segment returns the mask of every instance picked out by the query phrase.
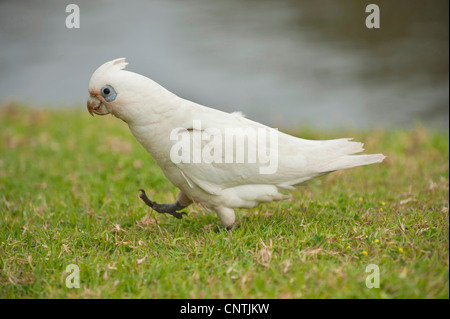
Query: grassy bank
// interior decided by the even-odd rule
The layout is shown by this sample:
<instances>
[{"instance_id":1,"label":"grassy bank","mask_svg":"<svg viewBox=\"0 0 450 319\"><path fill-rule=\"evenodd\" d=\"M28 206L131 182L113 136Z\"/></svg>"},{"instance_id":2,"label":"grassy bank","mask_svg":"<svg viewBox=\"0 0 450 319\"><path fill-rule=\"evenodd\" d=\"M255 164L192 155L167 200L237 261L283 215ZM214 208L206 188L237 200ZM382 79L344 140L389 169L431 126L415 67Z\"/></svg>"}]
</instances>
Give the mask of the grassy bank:
<instances>
[{"instance_id":1,"label":"grassy bank","mask_svg":"<svg viewBox=\"0 0 450 319\"><path fill-rule=\"evenodd\" d=\"M352 137L365 143L367 153L383 153L389 157L381 164L334 173L314 181L292 193L290 200L263 205L255 209L238 211L239 226L231 232L222 229L216 215L193 205L187 210L188 216L180 220L153 212L138 199L138 188L145 188L150 198L160 202L173 202L177 192L146 152L134 139L125 124L112 117L93 118L84 110L33 110L18 107L0 108L0 298L144 297L152 298L449 298L449 230L448 207L449 173L449 134L427 131L419 126L414 130L324 133L310 130L294 132L298 136L315 139ZM66 266L76 263L80 270L80 288L66 288ZM366 266L375 263L380 270L380 288L366 288Z\"/></svg>"}]
</instances>

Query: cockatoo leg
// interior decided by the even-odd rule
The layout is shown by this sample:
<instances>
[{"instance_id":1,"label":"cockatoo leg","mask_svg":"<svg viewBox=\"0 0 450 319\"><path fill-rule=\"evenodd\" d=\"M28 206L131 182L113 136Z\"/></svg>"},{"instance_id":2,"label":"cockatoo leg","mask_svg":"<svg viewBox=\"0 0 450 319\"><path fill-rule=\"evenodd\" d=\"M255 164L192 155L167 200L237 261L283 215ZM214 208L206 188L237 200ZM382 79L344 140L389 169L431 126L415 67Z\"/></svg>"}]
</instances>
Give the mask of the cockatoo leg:
<instances>
[{"instance_id":1,"label":"cockatoo leg","mask_svg":"<svg viewBox=\"0 0 450 319\"><path fill-rule=\"evenodd\" d=\"M166 213L171 215L178 219L182 219L183 215L188 215L184 212L176 212L188 206L190 203L186 205L182 205L178 199L179 196L177 196L177 200L175 203L167 204L159 204L155 202L150 200L143 189L138 189L141 193L139 196L144 202L147 206L151 207L151 208L159 213L164 214Z\"/></svg>"},{"instance_id":2,"label":"cockatoo leg","mask_svg":"<svg viewBox=\"0 0 450 319\"><path fill-rule=\"evenodd\" d=\"M235 213L233 209L226 207L216 207L215 210L218 216L224 225L227 229L228 230L232 230L235 224L236 216L235 218Z\"/></svg>"}]
</instances>

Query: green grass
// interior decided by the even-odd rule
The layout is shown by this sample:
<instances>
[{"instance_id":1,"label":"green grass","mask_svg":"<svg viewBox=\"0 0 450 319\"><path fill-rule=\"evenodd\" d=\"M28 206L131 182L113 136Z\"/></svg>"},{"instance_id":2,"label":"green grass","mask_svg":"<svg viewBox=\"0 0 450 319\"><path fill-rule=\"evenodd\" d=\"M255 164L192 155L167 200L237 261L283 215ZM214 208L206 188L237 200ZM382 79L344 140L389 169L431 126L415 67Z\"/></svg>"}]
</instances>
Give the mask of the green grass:
<instances>
[{"instance_id":1,"label":"green grass","mask_svg":"<svg viewBox=\"0 0 450 319\"><path fill-rule=\"evenodd\" d=\"M239 226L230 233L222 228L216 215L195 206L187 208L188 216L180 220L150 211L138 198L138 189L144 187L151 198L159 202L172 202L178 191L163 175L152 159L131 135L124 123L112 117L92 117L84 110L38 110L15 106L0 108L0 298L323 298L449 298L449 230L448 207L449 173L449 134L429 131L419 125L412 131L403 130L356 132L317 132L310 129L293 133L306 138L323 139L352 136L366 144L367 153L383 152L388 157L383 164L332 173L292 192L289 200L262 205L255 209L237 211ZM80 289L65 287L66 266L73 263L80 267ZM374 263L380 268L380 288L366 288L366 266Z\"/></svg>"}]
</instances>

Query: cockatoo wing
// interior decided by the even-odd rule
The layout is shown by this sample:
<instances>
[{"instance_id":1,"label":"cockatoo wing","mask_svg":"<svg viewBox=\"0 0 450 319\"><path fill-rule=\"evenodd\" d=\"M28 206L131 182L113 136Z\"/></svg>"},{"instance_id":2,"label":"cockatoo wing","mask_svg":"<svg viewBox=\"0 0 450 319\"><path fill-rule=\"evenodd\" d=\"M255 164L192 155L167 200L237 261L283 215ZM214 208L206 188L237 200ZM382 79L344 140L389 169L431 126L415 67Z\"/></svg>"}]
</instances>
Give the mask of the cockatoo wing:
<instances>
[{"instance_id":1,"label":"cockatoo wing","mask_svg":"<svg viewBox=\"0 0 450 319\"><path fill-rule=\"evenodd\" d=\"M367 155L350 155L363 151L362 143L354 142L347 138L334 140L314 141L294 137L245 118L239 113L227 113L201 106L188 101L193 116L187 116L185 122L177 133L186 137L180 139L191 144L184 147L192 147L190 161L175 163L191 188L198 187L211 194L219 194L222 190L243 185L273 185L280 189L291 189L295 186L308 180L331 171L379 162L385 157L381 154ZM227 133L227 128L232 130L235 144L238 139L245 141L255 141L251 137L251 130L258 138L252 147L245 143L244 161L237 159L236 154L238 150L235 146L230 160L230 148L225 148ZM204 155L211 150L209 154L214 153L213 160L206 164ZM276 165L275 169L271 169L269 173L261 173L265 167L267 172L270 165ZM265 135L265 143L260 142L259 134ZM254 161L250 160L249 152L255 155ZM271 135L276 137L276 143L270 140ZM194 140L200 141L200 136L207 137L202 139L200 143L195 143ZM220 148L222 152L212 152ZM197 164L193 158L197 154ZM260 153L267 156L259 156Z\"/></svg>"}]
</instances>

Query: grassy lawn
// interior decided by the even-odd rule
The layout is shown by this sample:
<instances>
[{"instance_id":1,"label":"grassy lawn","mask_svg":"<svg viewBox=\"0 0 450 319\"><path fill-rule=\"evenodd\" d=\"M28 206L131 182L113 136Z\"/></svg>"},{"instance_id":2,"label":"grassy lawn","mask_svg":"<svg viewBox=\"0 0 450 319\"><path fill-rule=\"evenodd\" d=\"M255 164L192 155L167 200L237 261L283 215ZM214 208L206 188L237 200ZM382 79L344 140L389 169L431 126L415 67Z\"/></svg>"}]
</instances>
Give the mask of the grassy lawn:
<instances>
[{"instance_id":1,"label":"grassy lawn","mask_svg":"<svg viewBox=\"0 0 450 319\"><path fill-rule=\"evenodd\" d=\"M388 156L383 164L336 172L311 182L292 193L289 200L263 205L255 209L237 211L239 226L231 232L222 228L216 215L193 205L187 209L188 216L180 220L153 212L138 199L138 188L144 188L151 199L161 202L173 202L177 191L120 120L110 117L93 118L83 109L55 110L33 110L23 106L0 107L0 298L395 298L449 298L449 140L448 133L431 132L418 125L414 130L323 132L306 129L293 133L304 138L321 139L352 137L365 143L367 153L383 153ZM80 270L80 288L66 288L66 266L77 264ZM366 288L366 266L376 263L380 273L380 288Z\"/></svg>"}]
</instances>

